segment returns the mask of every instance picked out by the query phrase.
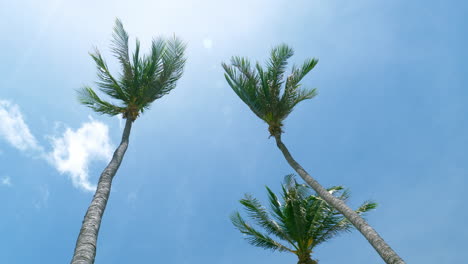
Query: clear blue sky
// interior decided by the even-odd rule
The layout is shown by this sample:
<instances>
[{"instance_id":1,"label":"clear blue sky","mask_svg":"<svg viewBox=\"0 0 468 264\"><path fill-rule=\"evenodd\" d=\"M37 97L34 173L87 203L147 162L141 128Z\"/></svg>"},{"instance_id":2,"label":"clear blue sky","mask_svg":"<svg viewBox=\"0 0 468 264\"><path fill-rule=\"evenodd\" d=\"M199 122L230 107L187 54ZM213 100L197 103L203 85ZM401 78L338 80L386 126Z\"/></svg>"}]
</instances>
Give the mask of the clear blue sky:
<instances>
[{"instance_id":1,"label":"clear blue sky","mask_svg":"<svg viewBox=\"0 0 468 264\"><path fill-rule=\"evenodd\" d=\"M368 215L368 221L409 264L465 263L466 238L468 234L465 190L468 184L468 115L466 11L468 7L463 1L267 1L97 1L0 1L1 62L0 68L0 263L66 263L70 261L81 222L92 195L87 189L92 187L121 136L121 127L118 118L97 115L77 103L75 90L96 80L95 66L88 54L97 45L113 70L118 66L108 52L115 17L121 18L132 39L137 36L145 49L153 37L177 35L188 43L186 70L176 89L159 101L135 123L128 151L116 178L100 232L96 264L140 263L297 263L294 255L267 251L250 246L234 228L227 217L239 207L238 201L246 191L266 202L265 184L277 191L284 176L292 171L268 134L266 125L256 118L225 83L220 63L236 54L263 61L274 44L287 43L297 51L291 62L299 63L309 56L319 58L319 64L303 82L305 87L318 88L319 96L300 104L287 120L283 140L300 163L325 186L344 185L352 191L351 207L371 198L379 203L378 209ZM318 247L313 255L323 263L384 263L357 231L339 237Z\"/></svg>"}]
</instances>

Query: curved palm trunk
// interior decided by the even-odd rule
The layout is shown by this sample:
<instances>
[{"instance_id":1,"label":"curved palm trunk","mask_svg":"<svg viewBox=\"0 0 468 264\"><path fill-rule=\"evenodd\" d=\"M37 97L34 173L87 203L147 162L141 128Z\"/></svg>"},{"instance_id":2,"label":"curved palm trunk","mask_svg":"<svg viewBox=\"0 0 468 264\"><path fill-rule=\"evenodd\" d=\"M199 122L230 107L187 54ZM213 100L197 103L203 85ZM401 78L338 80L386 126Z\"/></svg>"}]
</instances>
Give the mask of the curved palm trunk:
<instances>
[{"instance_id":1,"label":"curved palm trunk","mask_svg":"<svg viewBox=\"0 0 468 264\"><path fill-rule=\"evenodd\" d=\"M317 192L317 194L329 204L341 213L360 231L387 264L406 264L397 254L379 235L367 222L341 200L336 198L325 189L313 178L308 174L302 166L297 163L291 155L286 147L281 140L281 134L274 134L278 148L282 151L282 152L287 161L309 186Z\"/></svg>"},{"instance_id":2,"label":"curved palm trunk","mask_svg":"<svg viewBox=\"0 0 468 264\"><path fill-rule=\"evenodd\" d=\"M95 259L98 234L102 218L110 193L112 181L121 163L128 146L130 132L132 124L131 120L127 118L121 142L117 149L116 149L110 162L101 174L95 194L84 218L82 225L76 244L73 258L71 262L73 264L93 264Z\"/></svg>"}]
</instances>

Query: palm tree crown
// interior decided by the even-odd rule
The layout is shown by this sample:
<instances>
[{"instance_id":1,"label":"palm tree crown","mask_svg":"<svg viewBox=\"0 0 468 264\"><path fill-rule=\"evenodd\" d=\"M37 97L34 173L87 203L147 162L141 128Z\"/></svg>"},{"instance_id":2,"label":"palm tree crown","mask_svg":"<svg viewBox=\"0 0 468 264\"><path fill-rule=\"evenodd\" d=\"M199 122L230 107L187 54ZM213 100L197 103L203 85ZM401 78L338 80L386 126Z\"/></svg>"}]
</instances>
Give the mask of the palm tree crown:
<instances>
[{"instance_id":1,"label":"palm tree crown","mask_svg":"<svg viewBox=\"0 0 468 264\"><path fill-rule=\"evenodd\" d=\"M160 38L153 40L151 46L151 52L147 55L140 56L140 43L137 38L134 53L130 57L129 52L128 35L119 19L117 19L114 29L113 38L112 52L121 64L122 72L116 79L110 72L108 67L99 50L95 49L94 53L90 54L96 64L98 72L98 80L97 85L99 89L113 99L117 100L117 104L101 99L91 87L86 86L79 91L79 101L99 113L113 116L120 114L125 118L133 121L145 110L149 108L151 103L165 95L175 88L177 80L182 76L185 60L184 56L185 44L175 37L170 40L164 40Z\"/></svg>"},{"instance_id":2,"label":"palm tree crown","mask_svg":"<svg viewBox=\"0 0 468 264\"><path fill-rule=\"evenodd\" d=\"M291 48L284 44L272 49L270 56L265 69L257 62L252 68L250 61L246 58L236 56L231 58L231 65L222 64L225 71L225 77L228 83L234 91L249 107L255 114L269 125L269 131L272 136L282 133L282 127L284 119L290 114L295 106L300 102L304 100L313 98L316 94L316 89L301 89L300 81L314 68L318 61L315 59L308 59L299 67L293 66L290 74L284 81L284 75L287 65L287 60L295 53Z\"/></svg>"},{"instance_id":3,"label":"palm tree crown","mask_svg":"<svg viewBox=\"0 0 468 264\"><path fill-rule=\"evenodd\" d=\"M285 176L285 182L282 186L282 194L283 202L266 186L270 207L270 211L263 207L258 200L249 195L240 201L246 210L250 218L260 227L264 229L267 233L262 233L247 223L238 212L231 216L231 221L241 233L245 234L248 242L253 245L267 249L282 251L291 252L297 255L299 259L298 263L311 264L316 262L311 259L311 255L313 248L342 232L351 231L354 226L336 210L319 197L311 193L311 189L305 185L297 183L292 175ZM339 199L346 201L349 197L349 192L340 186L328 188L329 192ZM362 214L376 207L376 203L369 202L365 202L354 212ZM270 235L272 234L288 244L283 244L274 240Z\"/></svg>"}]
</instances>

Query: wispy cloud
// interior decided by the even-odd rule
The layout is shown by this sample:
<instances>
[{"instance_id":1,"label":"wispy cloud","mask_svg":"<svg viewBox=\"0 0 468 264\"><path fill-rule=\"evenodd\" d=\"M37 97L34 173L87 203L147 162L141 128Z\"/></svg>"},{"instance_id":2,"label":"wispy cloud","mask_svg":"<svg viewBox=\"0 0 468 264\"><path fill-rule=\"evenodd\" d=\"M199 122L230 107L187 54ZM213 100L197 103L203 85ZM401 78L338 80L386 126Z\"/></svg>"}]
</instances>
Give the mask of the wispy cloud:
<instances>
[{"instance_id":1,"label":"wispy cloud","mask_svg":"<svg viewBox=\"0 0 468 264\"><path fill-rule=\"evenodd\" d=\"M29 151L40 151L43 149L38 145L37 141L30 131L24 120L19 108L17 105L5 100L0 100L0 137L5 139L11 145L19 150L24 152Z\"/></svg>"},{"instance_id":2,"label":"wispy cloud","mask_svg":"<svg viewBox=\"0 0 468 264\"><path fill-rule=\"evenodd\" d=\"M12 146L24 153L39 153L39 157L47 161L58 170L61 174L68 174L74 186L87 191L95 190L95 185L91 184L89 180L88 170L90 162L95 161L103 161L108 162L112 155L112 148L109 137L109 128L103 123L91 119L89 122L83 123L81 127L76 130L66 127L63 134L49 136L52 146L52 150L45 152L43 147L39 145L36 139L32 134L28 126L25 122L22 114L18 105L6 100L0 100L0 139L2 138ZM11 186L11 180L8 176L0 179L0 185Z\"/></svg>"},{"instance_id":3,"label":"wispy cloud","mask_svg":"<svg viewBox=\"0 0 468 264\"><path fill-rule=\"evenodd\" d=\"M112 148L108 134L108 127L104 124L98 121L92 119L88 122L82 124L80 128L76 130L67 127L63 134L49 136L52 146L52 150L45 152L43 147L39 145L25 121L18 105L6 100L0 100L0 140L3 139L15 148L24 153L34 153L54 166L60 173L69 175L72 181L73 185L84 190L91 191L95 189L94 185L90 183L88 173L88 168L91 161L109 161L112 155ZM0 179L0 185L11 186L11 180L8 176Z\"/></svg>"},{"instance_id":4,"label":"wispy cloud","mask_svg":"<svg viewBox=\"0 0 468 264\"><path fill-rule=\"evenodd\" d=\"M85 190L90 191L94 190L96 186L90 183L88 172L89 163L94 160L109 161L112 155L112 148L108 134L108 127L104 124L94 120L83 124L80 128L75 131L69 128L60 136L51 138L53 150L48 155L50 163L61 173L65 173L69 175L74 185Z\"/></svg>"},{"instance_id":5,"label":"wispy cloud","mask_svg":"<svg viewBox=\"0 0 468 264\"><path fill-rule=\"evenodd\" d=\"M50 194L49 189L47 185L43 185L45 186L40 186L38 191L39 193L38 197L37 198L33 203L35 208L38 210L42 209L40 208L45 208L47 207Z\"/></svg>"},{"instance_id":6,"label":"wispy cloud","mask_svg":"<svg viewBox=\"0 0 468 264\"><path fill-rule=\"evenodd\" d=\"M5 186L9 186L8 187L12 186L11 180L9 176L7 176L0 179L0 184Z\"/></svg>"}]
</instances>

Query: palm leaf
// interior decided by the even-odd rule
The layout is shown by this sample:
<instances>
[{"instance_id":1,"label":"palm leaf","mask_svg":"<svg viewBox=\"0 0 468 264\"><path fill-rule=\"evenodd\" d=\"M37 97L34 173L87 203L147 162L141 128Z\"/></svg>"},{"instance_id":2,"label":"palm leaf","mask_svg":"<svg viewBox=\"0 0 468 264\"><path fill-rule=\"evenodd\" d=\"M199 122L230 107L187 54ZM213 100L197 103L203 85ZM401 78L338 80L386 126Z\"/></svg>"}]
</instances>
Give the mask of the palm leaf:
<instances>
[{"instance_id":1,"label":"palm leaf","mask_svg":"<svg viewBox=\"0 0 468 264\"><path fill-rule=\"evenodd\" d=\"M239 97L259 118L264 119L264 115L263 106L260 101L257 95L256 87L249 84L246 77L236 68L233 66L229 66L223 62L222 64L223 69L224 67L225 73L224 75L226 80L230 86L233 90ZM233 57L231 61L232 62L236 60L236 57Z\"/></svg>"},{"instance_id":2,"label":"palm leaf","mask_svg":"<svg viewBox=\"0 0 468 264\"><path fill-rule=\"evenodd\" d=\"M132 67L130 62L128 41L129 37L127 32L126 32L120 19L117 18L115 22L114 31L112 37L113 37L111 49L115 56L119 61L121 65L123 72L123 76L122 76L124 80L129 80L133 79L133 74Z\"/></svg>"},{"instance_id":3,"label":"palm leaf","mask_svg":"<svg viewBox=\"0 0 468 264\"><path fill-rule=\"evenodd\" d=\"M279 238L287 241L294 244L288 236L282 229L277 222L270 218L268 213L265 208L261 205L259 201L249 195L245 195L247 196L239 202L244 206L248 213L249 217L255 220L257 224L266 230L269 234L273 234Z\"/></svg>"},{"instance_id":4,"label":"palm leaf","mask_svg":"<svg viewBox=\"0 0 468 264\"><path fill-rule=\"evenodd\" d=\"M107 65L98 49L95 49L94 53L91 53L90 55L96 63L98 80L100 80L96 82L101 91L107 94L113 98L124 102L128 100L128 94L121 87L116 79L112 75L109 70Z\"/></svg>"},{"instance_id":5,"label":"palm leaf","mask_svg":"<svg viewBox=\"0 0 468 264\"><path fill-rule=\"evenodd\" d=\"M79 90L78 91L78 100L83 104L89 107L95 111L101 114L105 114L113 116L119 114L123 113L126 109L123 107L116 106L110 103L99 98L95 92L89 87L85 87Z\"/></svg>"},{"instance_id":6,"label":"palm leaf","mask_svg":"<svg viewBox=\"0 0 468 264\"><path fill-rule=\"evenodd\" d=\"M278 220L281 224L284 220L284 215L282 211L282 205L278 198L277 197L271 190L270 188L266 187L268 194L270 203L270 207L276 220Z\"/></svg>"},{"instance_id":7,"label":"palm leaf","mask_svg":"<svg viewBox=\"0 0 468 264\"><path fill-rule=\"evenodd\" d=\"M242 233L246 235L246 240L252 245L266 249L275 250L282 252L287 251L292 252L294 251L278 242L272 239L271 237L256 230L246 223L238 212L231 215L231 220L235 227Z\"/></svg>"},{"instance_id":8,"label":"palm leaf","mask_svg":"<svg viewBox=\"0 0 468 264\"><path fill-rule=\"evenodd\" d=\"M276 99L278 99L280 95L280 91L283 80L283 75L287 66L287 61L292 55L293 57L294 52L291 48L284 44L278 46L273 48L270 54L270 58L267 64L267 74L270 84L269 86L271 95Z\"/></svg>"},{"instance_id":9,"label":"palm leaf","mask_svg":"<svg viewBox=\"0 0 468 264\"><path fill-rule=\"evenodd\" d=\"M166 43L164 51L162 55L162 62L163 68L161 73L160 82L161 86L157 95L155 95L155 99L159 98L168 93L174 88L177 81L179 80L183 73L183 70L186 60L184 56L186 45L179 39L175 37Z\"/></svg>"}]
</instances>

